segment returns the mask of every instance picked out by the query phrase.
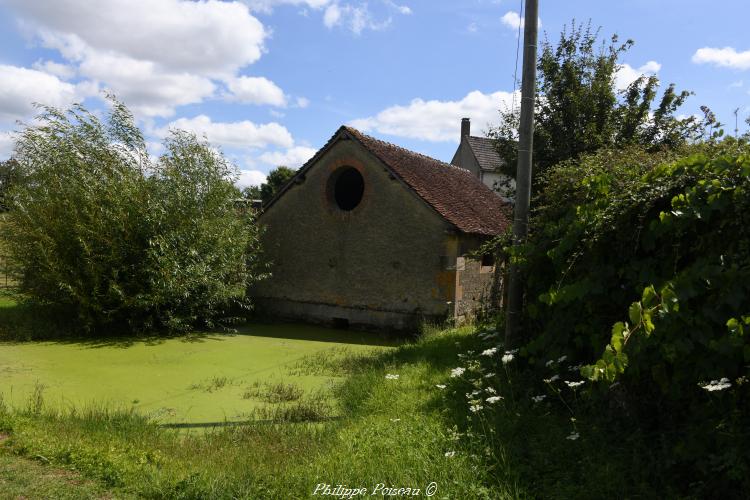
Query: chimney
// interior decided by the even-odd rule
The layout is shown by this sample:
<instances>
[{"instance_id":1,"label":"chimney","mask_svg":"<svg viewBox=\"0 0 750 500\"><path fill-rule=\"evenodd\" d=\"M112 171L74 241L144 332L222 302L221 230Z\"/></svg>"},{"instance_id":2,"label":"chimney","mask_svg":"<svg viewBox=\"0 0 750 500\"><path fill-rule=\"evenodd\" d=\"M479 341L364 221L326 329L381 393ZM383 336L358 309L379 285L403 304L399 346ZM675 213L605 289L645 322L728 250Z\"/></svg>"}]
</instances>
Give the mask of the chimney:
<instances>
[{"instance_id":1,"label":"chimney","mask_svg":"<svg viewBox=\"0 0 750 500\"><path fill-rule=\"evenodd\" d=\"M461 138L462 140L464 136L469 136L470 134L470 118L462 118L461 123Z\"/></svg>"}]
</instances>

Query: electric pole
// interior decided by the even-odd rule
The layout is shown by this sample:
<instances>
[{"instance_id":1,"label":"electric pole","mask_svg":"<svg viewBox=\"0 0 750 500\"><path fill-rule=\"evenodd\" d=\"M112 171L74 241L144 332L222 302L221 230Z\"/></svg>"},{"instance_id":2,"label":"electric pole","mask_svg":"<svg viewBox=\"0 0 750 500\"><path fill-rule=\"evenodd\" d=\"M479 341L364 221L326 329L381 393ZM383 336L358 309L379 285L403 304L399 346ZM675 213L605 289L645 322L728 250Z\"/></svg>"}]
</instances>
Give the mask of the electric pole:
<instances>
[{"instance_id":1,"label":"electric pole","mask_svg":"<svg viewBox=\"0 0 750 500\"><path fill-rule=\"evenodd\" d=\"M531 187L531 180L534 122L536 81L538 15L538 0L525 0L524 41L520 124L519 129L518 158L516 180L516 194L513 227L513 245L515 249L525 242L527 237ZM523 305L523 288L518 264L511 259L508 286L508 301L506 315L505 349L515 348L521 336L520 321Z\"/></svg>"}]
</instances>

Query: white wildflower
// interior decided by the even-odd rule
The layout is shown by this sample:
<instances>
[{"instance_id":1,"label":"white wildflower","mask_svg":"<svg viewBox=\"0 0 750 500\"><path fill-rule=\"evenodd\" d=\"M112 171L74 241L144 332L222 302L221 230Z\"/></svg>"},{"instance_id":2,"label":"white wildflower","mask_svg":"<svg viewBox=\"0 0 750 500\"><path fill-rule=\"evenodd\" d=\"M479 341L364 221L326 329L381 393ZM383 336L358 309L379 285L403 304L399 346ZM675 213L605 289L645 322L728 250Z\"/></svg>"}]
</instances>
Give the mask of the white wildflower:
<instances>
[{"instance_id":1,"label":"white wildflower","mask_svg":"<svg viewBox=\"0 0 750 500\"><path fill-rule=\"evenodd\" d=\"M553 360L548 360L545 364L546 367L550 367L551 365L555 363L555 361Z\"/></svg>"},{"instance_id":2,"label":"white wildflower","mask_svg":"<svg viewBox=\"0 0 750 500\"><path fill-rule=\"evenodd\" d=\"M580 436L578 432L574 432L565 438L568 440L577 440Z\"/></svg>"},{"instance_id":3,"label":"white wildflower","mask_svg":"<svg viewBox=\"0 0 750 500\"><path fill-rule=\"evenodd\" d=\"M585 381L578 381L574 382L568 381L566 379L565 383L571 388L575 388L585 383L583 382Z\"/></svg>"},{"instance_id":4,"label":"white wildflower","mask_svg":"<svg viewBox=\"0 0 750 500\"><path fill-rule=\"evenodd\" d=\"M512 353L506 352L507 353L502 356L501 360L503 364L507 364L514 359L514 355Z\"/></svg>"},{"instance_id":5,"label":"white wildflower","mask_svg":"<svg viewBox=\"0 0 750 500\"><path fill-rule=\"evenodd\" d=\"M487 349L482 352L481 355L486 356L492 356L497 352L497 348L489 348L491 349Z\"/></svg>"},{"instance_id":6,"label":"white wildflower","mask_svg":"<svg viewBox=\"0 0 750 500\"><path fill-rule=\"evenodd\" d=\"M724 377L719 380L713 380L708 384L699 386L710 392L716 391L720 391L731 387L731 383L730 383L728 378Z\"/></svg>"},{"instance_id":7,"label":"white wildflower","mask_svg":"<svg viewBox=\"0 0 750 500\"><path fill-rule=\"evenodd\" d=\"M491 394L496 394L497 392L494 388L490 387L487 387L486 389L485 387L485 391Z\"/></svg>"},{"instance_id":8,"label":"white wildflower","mask_svg":"<svg viewBox=\"0 0 750 500\"><path fill-rule=\"evenodd\" d=\"M450 378L454 378L459 377L465 372L465 368L461 367L458 367L451 370Z\"/></svg>"},{"instance_id":9,"label":"white wildflower","mask_svg":"<svg viewBox=\"0 0 750 500\"><path fill-rule=\"evenodd\" d=\"M476 404L469 406L469 410L474 413L475 413L483 409L483 406Z\"/></svg>"},{"instance_id":10,"label":"white wildflower","mask_svg":"<svg viewBox=\"0 0 750 500\"><path fill-rule=\"evenodd\" d=\"M539 403L540 402L546 398L546 395L539 395L531 398L535 403Z\"/></svg>"},{"instance_id":11,"label":"white wildflower","mask_svg":"<svg viewBox=\"0 0 750 500\"><path fill-rule=\"evenodd\" d=\"M560 363L561 363L567 359L567 357L568 356L564 355L559 358L558 358L557 362Z\"/></svg>"},{"instance_id":12,"label":"white wildflower","mask_svg":"<svg viewBox=\"0 0 750 500\"><path fill-rule=\"evenodd\" d=\"M491 404L492 404L504 398L500 397L501 396L493 396L488 398L487 397L486 401Z\"/></svg>"},{"instance_id":13,"label":"white wildflower","mask_svg":"<svg viewBox=\"0 0 750 500\"><path fill-rule=\"evenodd\" d=\"M544 382L549 383L553 382L559 379L559 375L555 374L557 375L553 375L551 378L547 379L544 379Z\"/></svg>"},{"instance_id":14,"label":"white wildflower","mask_svg":"<svg viewBox=\"0 0 750 500\"><path fill-rule=\"evenodd\" d=\"M386 379L391 380L395 380L399 379L399 375L397 374L386 374L385 377Z\"/></svg>"},{"instance_id":15,"label":"white wildflower","mask_svg":"<svg viewBox=\"0 0 750 500\"><path fill-rule=\"evenodd\" d=\"M445 452L445 457L449 458L453 458L456 454L456 452L454 451L447 451L449 452Z\"/></svg>"},{"instance_id":16,"label":"white wildflower","mask_svg":"<svg viewBox=\"0 0 750 500\"><path fill-rule=\"evenodd\" d=\"M495 372L491 372L487 374L482 378L488 379L493 377L497 374L493 373Z\"/></svg>"},{"instance_id":17,"label":"white wildflower","mask_svg":"<svg viewBox=\"0 0 750 500\"><path fill-rule=\"evenodd\" d=\"M581 364L577 364L579 365L570 366L568 370L572 372L579 372L582 366Z\"/></svg>"},{"instance_id":18,"label":"white wildflower","mask_svg":"<svg viewBox=\"0 0 750 500\"><path fill-rule=\"evenodd\" d=\"M447 386L444 384L437 384L436 387L442 390L443 388L444 390Z\"/></svg>"}]
</instances>

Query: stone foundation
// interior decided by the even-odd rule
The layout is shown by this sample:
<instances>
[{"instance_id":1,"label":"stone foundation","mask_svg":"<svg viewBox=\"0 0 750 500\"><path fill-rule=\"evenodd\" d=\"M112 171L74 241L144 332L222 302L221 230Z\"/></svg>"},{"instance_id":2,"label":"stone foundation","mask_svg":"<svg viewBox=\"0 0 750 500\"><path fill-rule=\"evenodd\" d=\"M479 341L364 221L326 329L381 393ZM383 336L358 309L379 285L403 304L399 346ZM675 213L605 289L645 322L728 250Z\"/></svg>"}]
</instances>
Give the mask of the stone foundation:
<instances>
[{"instance_id":1,"label":"stone foundation","mask_svg":"<svg viewBox=\"0 0 750 500\"><path fill-rule=\"evenodd\" d=\"M438 322L446 318L435 316L426 316L420 313L379 310L375 309L349 307L318 303L304 302L272 298L255 298L256 311L262 316L313 323L334 327L347 328L363 330L391 330L407 332L416 332L423 322Z\"/></svg>"}]
</instances>

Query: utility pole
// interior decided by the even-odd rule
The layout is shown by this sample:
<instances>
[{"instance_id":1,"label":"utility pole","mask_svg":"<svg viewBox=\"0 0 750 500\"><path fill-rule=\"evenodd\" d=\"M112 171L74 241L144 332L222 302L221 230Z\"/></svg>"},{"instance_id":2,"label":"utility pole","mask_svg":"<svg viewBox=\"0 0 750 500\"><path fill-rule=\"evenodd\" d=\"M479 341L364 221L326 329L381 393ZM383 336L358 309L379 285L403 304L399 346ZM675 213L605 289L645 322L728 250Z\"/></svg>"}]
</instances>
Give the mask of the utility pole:
<instances>
[{"instance_id":1,"label":"utility pole","mask_svg":"<svg viewBox=\"0 0 750 500\"><path fill-rule=\"evenodd\" d=\"M516 180L516 194L513 227L513 246L517 247L525 242L527 237L531 187L531 179L535 104L538 24L538 0L525 0L525 7L521 110L519 130L518 158ZM523 288L518 264L511 259L510 263L506 317L505 349L515 348L521 336L520 321L523 304Z\"/></svg>"}]
</instances>

